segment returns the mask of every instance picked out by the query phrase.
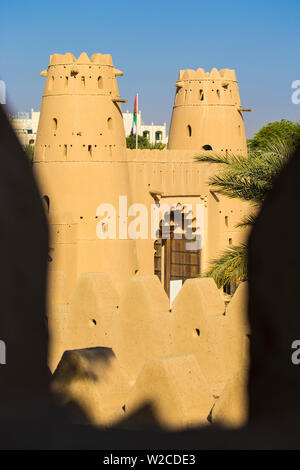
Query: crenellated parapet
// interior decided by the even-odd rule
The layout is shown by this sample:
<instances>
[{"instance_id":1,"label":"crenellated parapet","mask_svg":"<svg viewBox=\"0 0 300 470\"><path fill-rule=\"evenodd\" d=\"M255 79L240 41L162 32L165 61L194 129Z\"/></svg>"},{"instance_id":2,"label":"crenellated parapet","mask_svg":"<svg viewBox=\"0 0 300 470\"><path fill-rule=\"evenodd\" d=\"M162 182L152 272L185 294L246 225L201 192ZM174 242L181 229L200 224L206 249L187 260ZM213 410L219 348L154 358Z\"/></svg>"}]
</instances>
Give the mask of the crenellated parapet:
<instances>
[{"instance_id":1,"label":"crenellated parapet","mask_svg":"<svg viewBox=\"0 0 300 470\"><path fill-rule=\"evenodd\" d=\"M212 279L202 278L186 280L170 310L169 300L157 276L134 276L119 297L109 276L102 273L85 273L79 278L67 304L53 306L49 314L50 335L52 339L51 368L54 372L54 388L63 402L74 401L82 408L90 422L109 426L138 411L143 405L152 404L157 419L161 426L174 429L194 425L209 425L210 421L233 427L243 425L248 416L247 383L249 336L250 332L247 322L247 283L241 284L226 310L221 295ZM144 424L142 419L138 424L142 429Z\"/></svg>"},{"instance_id":2,"label":"crenellated parapet","mask_svg":"<svg viewBox=\"0 0 300 470\"><path fill-rule=\"evenodd\" d=\"M211 72L205 72L203 68L200 68L196 70L186 69L188 70L180 70L178 80L175 84L176 89L177 87L174 106L178 106L188 104L195 106L206 106L210 104L219 105L221 104L228 105L240 106L240 101L236 76L235 71L228 69L223 69L219 71L214 67Z\"/></svg>"},{"instance_id":3,"label":"crenellated parapet","mask_svg":"<svg viewBox=\"0 0 300 470\"><path fill-rule=\"evenodd\" d=\"M92 92L97 95L109 95L114 102L126 101L120 99L116 77L124 74L114 67L111 55L99 53L92 55L90 59L84 51L77 60L72 53L60 54L52 54L50 58L48 69L41 72L41 76L47 76L44 94L43 96L54 95L59 93L66 94L71 94L75 93L82 94L88 94Z\"/></svg>"}]
</instances>

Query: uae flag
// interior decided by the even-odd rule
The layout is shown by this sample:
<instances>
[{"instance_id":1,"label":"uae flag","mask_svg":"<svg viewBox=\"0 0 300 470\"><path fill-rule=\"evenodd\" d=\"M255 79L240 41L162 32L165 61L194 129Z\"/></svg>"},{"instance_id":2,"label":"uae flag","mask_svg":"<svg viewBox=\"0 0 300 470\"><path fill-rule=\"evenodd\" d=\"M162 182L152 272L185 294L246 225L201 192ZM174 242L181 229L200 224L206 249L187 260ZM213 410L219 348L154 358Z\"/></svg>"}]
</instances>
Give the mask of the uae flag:
<instances>
[{"instance_id":1,"label":"uae flag","mask_svg":"<svg viewBox=\"0 0 300 470\"><path fill-rule=\"evenodd\" d=\"M136 94L134 103L133 116L133 122L132 124L131 135L133 135L137 133L137 118L138 98L138 94Z\"/></svg>"}]
</instances>

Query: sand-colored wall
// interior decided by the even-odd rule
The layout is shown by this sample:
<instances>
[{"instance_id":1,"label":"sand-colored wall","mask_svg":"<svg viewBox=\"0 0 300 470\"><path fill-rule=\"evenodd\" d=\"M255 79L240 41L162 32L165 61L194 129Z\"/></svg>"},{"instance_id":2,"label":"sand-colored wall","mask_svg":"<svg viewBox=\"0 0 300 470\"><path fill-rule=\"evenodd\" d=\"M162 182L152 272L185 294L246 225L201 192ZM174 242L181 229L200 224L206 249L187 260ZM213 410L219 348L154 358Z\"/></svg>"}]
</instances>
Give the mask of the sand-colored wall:
<instances>
[{"instance_id":1,"label":"sand-colored wall","mask_svg":"<svg viewBox=\"0 0 300 470\"><path fill-rule=\"evenodd\" d=\"M36 162L34 168L38 178L42 195L49 197L49 218L51 226L51 260L48 269L66 271L65 301L70 294L72 288L81 273L88 272L108 272L116 283L117 289L121 292L127 282L134 273L154 274L154 241L151 237L150 224L151 205L155 203L153 192L160 194L160 204L169 204L176 201L182 203L205 204L205 239L201 257L202 271L207 268L209 261L228 245L230 238L232 244L237 244L245 238L244 231L234 227L248 210L248 206L236 200L230 200L220 196L212 195L207 182L214 169L207 164L200 164L195 161L195 151L126 150L124 160L120 160L120 151L114 150L111 155L103 154L100 161L95 154L90 162L61 161L57 162L50 161ZM117 240L99 240L96 231L101 218L96 215L99 204L105 203L114 204L117 218L119 213L119 196L127 196L127 208L134 202L146 205L149 217L148 240L120 240L117 229Z\"/></svg>"},{"instance_id":2,"label":"sand-colored wall","mask_svg":"<svg viewBox=\"0 0 300 470\"><path fill-rule=\"evenodd\" d=\"M249 338L250 333L246 318L247 284L241 283L226 311L222 297L212 279L191 279L186 281L170 309L167 296L157 276L133 276L120 299L108 274L87 273L81 276L73 292L69 303L49 312L51 343L50 367L54 374L54 388L60 395L63 402L75 401L86 413L89 421L97 424L110 425L128 417L142 406L151 403L159 423L168 429L216 422L229 426L242 426L248 417L247 378ZM138 425L144 426L143 419ZM103 347L109 348L105 354Z\"/></svg>"}]
</instances>

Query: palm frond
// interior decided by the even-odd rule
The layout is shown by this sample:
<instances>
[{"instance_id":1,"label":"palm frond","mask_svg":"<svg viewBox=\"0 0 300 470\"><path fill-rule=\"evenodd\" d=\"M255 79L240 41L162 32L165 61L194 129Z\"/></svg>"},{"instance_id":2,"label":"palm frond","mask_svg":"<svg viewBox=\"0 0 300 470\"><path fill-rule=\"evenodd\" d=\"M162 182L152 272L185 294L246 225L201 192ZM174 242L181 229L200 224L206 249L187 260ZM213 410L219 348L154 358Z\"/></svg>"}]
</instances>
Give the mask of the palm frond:
<instances>
[{"instance_id":1,"label":"palm frond","mask_svg":"<svg viewBox=\"0 0 300 470\"><path fill-rule=\"evenodd\" d=\"M229 247L224 251L220 254L219 258L213 259L211 263L208 271L203 275L206 277L212 277L216 283L219 288L229 284L235 281L247 280L248 262L248 252L247 245L243 244L242 245Z\"/></svg>"},{"instance_id":2,"label":"palm frond","mask_svg":"<svg viewBox=\"0 0 300 470\"><path fill-rule=\"evenodd\" d=\"M215 189L213 190L230 198L237 198L251 202L255 205L260 205L265 198L267 194L273 186L275 180L291 156L294 148L290 143L274 138L263 150L250 152L248 156L234 155L215 155L195 156L196 160L201 162L226 164L219 167L216 175L209 178L209 185Z\"/></svg>"},{"instance_id":3,"label":"palm frond","mask_svg":"<svg viewBox=\"0 0 300 470\"><path fill-rule=\"evenodd\" d=\"M228 172L224 172L220 175L217 175L209 178L209 184L214 190L214 191L219 193L230 198L237 198L246 201L252 202L255 204L261 203L264 197L265 190L262 184L259 180L252 179L248 177L235 175L230 171Z\"/></svg>"},{"instance_id":4,"label":"palm frond","mask_svg":"<svg viewBox=\"0 0 300 470\"><path fill-rule=\"evenodd\" d=\"M280 158L281 159L288 159L294 152L296 146L296 142L292 143L289 141L282 139L277 136L275 136L265 147L264 151L259 153L268 154L272 154Z\"/></svg>"},{"instance_id":5,"label":"palm frond","mask_svg":"<svg viewBox=\"0 0 300 470\"><path fill-rule=\"evenodd\" d=\"M230 160L228 156L227 155L219 154L211 154L207 155L199 155L195 156L195 159L199 162L213 163L222 164L230 164Z\"/></svg>"},{"instance_id":6,"label":"palm frond","mask_svg":"<svg viewBox=\"0 0 300 470\"><path fill-rule=\"evenodd\" d=\"M242 219L239 223L234 226L237 228L243 228L251 226L253 226L256 220L256 215L252 214L251 214L242 218Z\"/></svg>"},{"instance_id":7,"label":"palm frond","mask_svg":"<svg viewBox=\"0 0 300 470\"><path fill-rule=\"evenodd\" d=\"M244 156L238 155L221 155L219 154L199 155L195 157L198 162L202 162L220 164L215 175L210 177L208 181L209 185L214 192L219 193L230 198L237 198L249 202L255 207L260 207L266 196L273 186L276 179L290 158L294 150L294 145L277 137L271 140L268 145L261 150L250 151L248 155ZM247 245L241 245L239 246L230 246L217 258L212 261L209 269L204 276L213 277L219 288L232 282L247 279ZM236 227L244 227L253 225L255 221L255 215L251 214L244 218Z\"/></svg>"}]
</instances>

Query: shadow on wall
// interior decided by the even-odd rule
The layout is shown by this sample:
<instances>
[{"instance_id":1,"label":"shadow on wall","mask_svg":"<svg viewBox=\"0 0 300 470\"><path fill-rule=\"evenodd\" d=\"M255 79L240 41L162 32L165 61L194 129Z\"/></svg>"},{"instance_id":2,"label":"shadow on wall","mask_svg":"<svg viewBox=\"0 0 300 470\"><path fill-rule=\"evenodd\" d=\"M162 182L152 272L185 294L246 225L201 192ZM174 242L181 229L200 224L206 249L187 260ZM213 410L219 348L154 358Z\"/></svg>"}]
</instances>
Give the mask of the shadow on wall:
<instances>
[{"instance_id":1,"label":"shadow on wall","mask_svg":"<svg viewBox=\"0 0 300 470\"><path fill-rule=\"evenodd\" d=\"M263 206L249 241L249 282L250 286L249 313L251 328L251 359L249 388L250 402L250 418L248 426L236 431L224 431L204 428L174 433L163 432L157 425L150 405L139 412L148 416L149 426L148 430L141 432L116 429L112 433L92 426L80 426L72 422L67 409L62 409L54 400L50 392L50 373L47 366L47 329L45 312L46 276L48 244L48 230L41 199L28 160L12 130L2 109L0 113L0 239L1 261L0 284L1 294L0 339L6 343L6 363L0 366L0 445L2 449L40 448L73 449L197 449L298 448L298 423L300 412L300 375L297 367L291 363L291 346L300 330L298 279L300 259L297 213L300 201L298 178L300 171L300 148L280 176L275 186ZM68 373L72 373L72 356L68 361Z\"/></svg>"}]
</instances>

